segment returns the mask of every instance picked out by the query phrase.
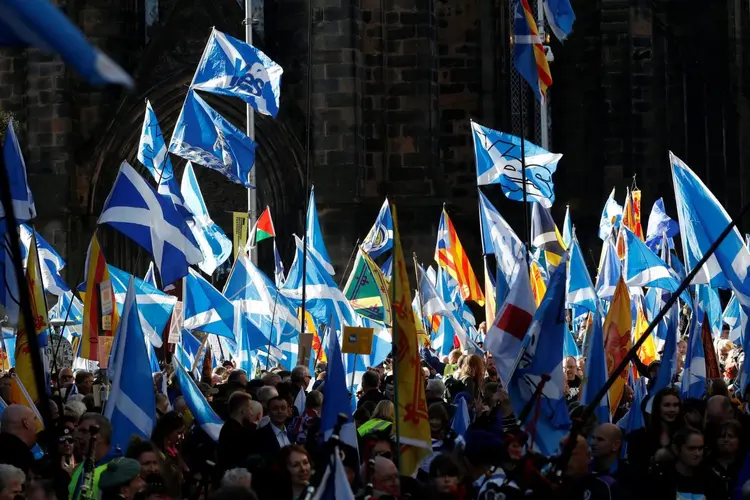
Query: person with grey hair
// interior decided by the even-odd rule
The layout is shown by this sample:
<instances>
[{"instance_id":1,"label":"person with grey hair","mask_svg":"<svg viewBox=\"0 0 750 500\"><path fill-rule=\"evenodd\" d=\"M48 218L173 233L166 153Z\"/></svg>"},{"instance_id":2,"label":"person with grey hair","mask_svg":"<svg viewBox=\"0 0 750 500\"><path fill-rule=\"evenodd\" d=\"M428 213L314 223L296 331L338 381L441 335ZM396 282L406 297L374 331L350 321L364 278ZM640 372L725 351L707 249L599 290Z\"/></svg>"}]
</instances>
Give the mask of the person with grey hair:
<instances>
[{"instance_id":1,"label":"person with grey hair","mask_svg":"<svg viewBox=\"0 0 750 500\"><path fill-rule=\"evenodd\" d=\"M427 381L426 394L426 399L427 407L435 403L441 404L445 409L450 418L456 411L446 402L444 398L445 397L446 387L443 381L439 379L431 379Z\"/></svg>"},{"instance_id":2,"label":"person with grey hair","mask_svg":"<svg viewBox=\"0 0 750 500\"><path fill-rule=\"evenodd\" d=\"M37 425L35 413L27 406L13 404L7 407L3 413L0 422L0 463L13 465L27 475L34 461L32 450L37 441Z\"/></svg>"},{"instance_id":3,"label":"person with grey hair","mask_svg":"<svg viewBox=\"0 0 750 500\"><path fill-rule=\"evenodd\" d=\"M220 483L220 488L235 487L240 487L247 488L249 491L252 487L252 474L247 469L241 468L234 468L227 471L223 476Z\"/></svg>"},{"instance_id":4,"label":"person with grey hair","mask_svg":"<svg viewBox=\"0 0 750 500\"><path fill-rule=\"evenodd\" d=\"M24 484L26 480L26 474L20 469L14 466L7 464L0 464L0 499L12 499L22 494L24 488Z\"/></svg>"},{"instance_id":5,"label":"person with grey hair","mask_svg":"<svg viewBox=\"0 0 750 500\"><path fill-rule=\"evenodd\" d=\"M257 394L257 401L261 404L263 411L264 415L258 423L259 428L263 427L269 423L268 411L267 406L267 402L271 399L278 396L278 390L273 386L265 386L258 389Z\"/></svg>"},{"instance_id":6,"label":"person with grey hair","mask_svg":"<svg viewBox=\"0 0 750 500\"><path fill-rule=\"evenodd\" d=\"M81 416L86 413L86 406L83 402L79 401L67 401L64 406L64 415L73 417L77 423L79 421Z\"/></svg>"}]
</instances>

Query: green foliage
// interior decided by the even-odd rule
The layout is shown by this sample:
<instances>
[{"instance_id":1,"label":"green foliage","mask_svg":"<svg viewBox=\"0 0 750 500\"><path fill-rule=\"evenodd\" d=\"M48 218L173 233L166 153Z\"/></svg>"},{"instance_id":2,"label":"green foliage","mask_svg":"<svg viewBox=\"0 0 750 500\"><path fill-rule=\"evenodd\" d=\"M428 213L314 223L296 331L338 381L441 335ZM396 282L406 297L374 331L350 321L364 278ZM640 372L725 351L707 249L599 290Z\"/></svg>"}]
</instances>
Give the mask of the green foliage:
<instances>
[{"instance_id":1,"label":"green foliage","mask_svg":"<svg viewBox=\"0 0 750 500\"><path fill-rule=\"evenodd\" d=\"M17 126L17 123L13 114L4 110L4 109L0 108L0 139L4 140L4 137L9 123L12 122Z\"/></svg>"}]
</instances>

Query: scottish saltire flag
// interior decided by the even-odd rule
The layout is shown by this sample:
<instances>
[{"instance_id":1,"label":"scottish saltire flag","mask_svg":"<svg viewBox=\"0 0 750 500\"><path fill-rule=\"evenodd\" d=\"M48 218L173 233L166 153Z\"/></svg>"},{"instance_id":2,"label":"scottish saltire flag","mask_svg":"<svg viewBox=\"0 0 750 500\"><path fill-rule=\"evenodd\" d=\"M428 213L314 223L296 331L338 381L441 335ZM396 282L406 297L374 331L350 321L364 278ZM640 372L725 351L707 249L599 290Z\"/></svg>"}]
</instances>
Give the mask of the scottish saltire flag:
<instances>
[{"instance_id":1,"label":"scottish saltire flag","mask_svg":"<svg viewBox=\"0 0 750 500\"><path fill-rule=\"evenodd\" d=\"M547 22L558 40L562 42L565 41L572 31L573 25L576 18L575 14L571 6L570 0L544 0L543 4Z\"/></svg>"},{"instance_id":2,"label":"scottish saltire flag","mask_svg":"<svg viewBox=\"0 0 750 500\"><path fill-rule=\"evenodd\" d=\"M566 246L566 248L570 248L570 245L573 239L573 229L572 220L570 214L570 208L567 204L566 209L565 217L564 219L562 236L563 242Z\"/></svg>"},{"instance_id":3,"label":"scottish saltire flag","mask_svg":"<svg viewBox=\"0 0 750 500\"><path fill-rule=\"evenodd\" d=\"M726 323L730 327L729 340L736 344L741 344L741 337L743 333L743 325L747 324L747 320L734 293L733 293L726 307L723 312L722 317L723 323Z\"/></svg>"},{"instance_id":4,"label":"scottish saltire flag","mask_svg":"<svg viewBox=\"0 0 750 500\"><path fill-rule=\"evenodd\" d=\"M202 166L218 171L234 182L249 188L255 188L249 182L250 171L254 168L256 143L212 108L194 90L189 90L183 107L176 124L169 148L170 152Z\"/></svg>"},{"instance_id":5,"label":"scottish saltire flag","mask_svg":"<svg viewBox=\"0 0 750 500\"><path fill-rule=\"evenodd\" d=\"M441 330L445 327L447 332L446 340L452 344L455 335L462 349L466 349L469 343L469 336L467 335L474 326L475 321L469 310L464 307L464 303L457 283L453 280L445 269L441 267L438 268L435 288L438 294L446 305L450 312L449 318L453 318L449 321L441 321Z\"/></svg>"},{"instance_id":6,"label":"scottish saltire flag","mask_svg":"<svg viewBox=\"0 0 750 500\"><path fill-rule=\"evenodd\" d=\"M154 287L158 289L153 260L149 264L148 270L144 276L143 280Z\"/></svg>"},{"instance_id":7,"label":"scottish saltire flag","mask_svg":"<svg viewBox=\"0 0 750 500\"><path fill-rule=\"evenodd\" d=\"M471 121L477 172L477 185L501 184L503 192L507 198L517 201L524 201L524 186L526 190L526 199L530 202L536 202L550 208L555 200L553 177L562 154L554 154L528 141L524 141L524 155L521 154L521 138L488 128ZM526 178L524 185L522 171L525 165Z\"/></svg>"},{"instance_id":8,"label":"scottish saltire flag","mask_svg":"<svg viewBox=\"0 0 750 500\"><path fill-rule=\"evenodd\" d=\"M560 266L554 270L550 278L548 291L535 315L529 330L528 346L522 356L508 386L508 392L516 414L521 415L527 402L533 399L536 388L543 375L550 375L550 380L545 384L539 401L533 404L540 406L530 412L526 421L520 423L525 427L531 423L531 415L538 415L535 425L536 436L534 443L535 451L546 456L554 455L568 431L571 424L565 401L563 373L561 369L565 328L564 304L565 298L565 279L567 254L565 254Z\"/></svg>"},{"instance_id":9,"label":"scottish saltire flag","mask_svg":"<svg viewBox=\"0 0 750 500\"><path fill-rule=\"evenodd\" d=\"M189 330L197 330L207 333L211 333L234 340L235 336L233 332L235 319L235 309L231 302L195 271L191 269L184 281L184 327Z\"/></svg>"},{"instance_id":10,"label":"scottish saltire flag","mask_svg":"<svg viewBox=\"0 0 750 500\"><path fill-rule=\"evenodd\" d=\"M451 423L451 429L455 432L457 436L463 437L471 424L467 403L465 398L460 398L458 402L458 406Z\"/></svg>"},{"instance_id":11,"label":"scottish saltire flag","mask_svg":"<svg viewBox=\"0 0 750 500\"><path fill-rule=\"evenodd\" d=\"M346 469L344 467L338 447L337 445L328 455L326 468L319 485L311 499L312 500L354 500L355 496L349 483Z\"/></svg>"},{"instance_id":12,"label":"scottish saltire flag","mask_svg":"<svg viewBox=\"0 0 750 500\"><path fill-rule=\"evenodd\" d=\"M673 237L677 235L679 231L679 227L678 223L669 217L666 213L664 205L663 198L659 198L654 204L649 216L646 234L646 244L652 251L657 252L661 246L663 234L667 235L670 250L674 246Z\"/></svg>"},{"instance_id":13,"label":"scottish saltire flag","mask_svg":"<svg viewBox=\"0 0 750 500\"><path fill-rule=\"evenodd\" d=\"M3 154L9 182L13 208L15 218L18 223L25 222L36 217L36 211L32 193L28 184L26 168L22 153L14 129L12 119L8 123L3 149ZM5 219L7 216L1 206L0 209L0 219ZM4 24L5 18L0 17L0 27ZM0 46L2 43L3 35L0 35ZM0 4L0 14L4 11Z\"/></svg>"},{"instance_id":14,"label":"scottish saltire flag","mask_svg":"<svg viewBox=\"0 0 750 500\"><path fill-rule=\"evenodd\" d=\"M600 299L609 300L613 297L617 284L621 276L621 263L617 255L617 252L611 238L607 238L604 242L602 249L602 255L600 259L600 267L595 286L597 294Z\"/></svg>"},{"instance_id":15,"label":"scottish saltire flag","mask_svg":"<svg viewBox=\"0 0 750 500\"><path fill-rule=\"evenodd\" d=\"M543 207L539 204L534 204L532 209L531 232L531 245L543 250L547 265L547 272L550 273L552 267L558 266L566 249L561 236L548 209Z\"/></svg>"},{"instance_id":16,"label":"scottish saltire flag","mask_svg":"<svg viewBox=\"0 0 750 500\"><path fill-rule=\"evenodd\" d=\"M604 335L602 327L602 319L599 311L594 311L593 316L589 330L587 344L585 373L581 390L581 405L588 405L593 403L595 396L604 386L608 378L608 370L604 345ZM609 398L609 390L596 406L594 413L599 423L606 423L611 421Z\"/></svg>"},{"instance_id":17,"label":"scottish saltire flag","mask_svg":"<svg viewBox=\"0 0 750 500\"><path fill-rule=\"evenodd\" d=\"M138 311L142 330L144 334L154 347L158 348L162 346L162 333L170 320L177 298L161 291L149 283L133 276L113 266L107 265L115 297L114 296L118 311L122 315L127 291L127 284L133 279L136 292Z\"/></svg>"},{"instance_id":18,"label":"scottish saltire flag","mask_svg":"<svg viewBox=\"0 0 750 500\"><path fill-rule=\"evenodd\" d=\"M706 391L706 364L704 348L702 341L700 321L696 318L703 315L699 308L691 315L690 326L690 332L684 366L681 381L681 394L683 399L690 398L696 398L701 399Z\"/></svg>"},{"instance_id":19,"label":"scottish saltire flag","mask_svg":"<svg viewBox=\"0 0 750 500\"><path fill-rule=\"evenodd\" d=\"M579 244L574 237L571 243L569 270L566 283L566 301L569 306L579 306L593 312L597 310L598 306L598 298L596 294Z\"/></svg>"},{"instance_id":20,"label":"scottish saltire flag","mask_svg":"<svg viewBox=\"0 0 750 500\"><path fill-rule=\"evenodd\" d=\"M371 258L375 259L379 256L392 249L393 243L393 224L388 199L386 198L379 212L374 224L363 241L361 247Z\"/></svg>"},{"instance_id":21,"label":"scottish saltire flag","mask_svg":"<svg viewBox=\"0 0 750 500\"><path fill-rule=\"evenodd\" d=\"M110 225L130 238L152 254L165 286L173 283L187 274L189 264L199 264L204 258L184 219L171 202L158 194L127 162L123 162L108 197L105 202L98 223Z\"/></svg>"},{"instance_id":22,"label":"scottish saltire flag","mask_svg":"<svg viewBox=\"0 0 750 500\"><path fill-rule=\"evenodd\" d=\"M243 41L218 31L214 28L210 36L192 81L191 88L239 98L251 105L257 112L274 117L278 114L283 69L263 52Z\"/></svg>"},{"instance_id":23,"label":"scottish saltire flag","mask_svg":"<svg viewBox=\"0 0 750 500\"><path fill-rule=\"evenodd\" d=\"M566 357L571 357L578 358L581 354L570 329L566 322L565 328L565 332L563 350L563 355Z\"/></svg>"},{"instance_id":24,"label":"scottish saltire flag","mask_svg":"<svg viewBox=\"0 0 750 500\"><path fill-rule=\"evenodd\" d=\"M667 264L650 249L630 230L624 226L619 229L625 245L625 257L623 261L622 271L626 284L630 287L655 287L674 292L679 288L680 281Z\"/></svg>"},{"instance_id":25,"label":"scottish saltire flag","mask_svg":"<svg viewBox=\"0 0 750 500\"><path fill-rule=\"evenodd\" d=\"M436 315L442 316L438 332L431 342L432 348L438 353L440 357L448 355L453 348L453 342L456 332L463 330L454 315L454 308L448 305L427 276L427 274L420 265L417 269L417 276L419 287L419 295L421 298L422 306L420 318L431 318Z\"/></svg>"},{"instance_id":26,"label":"scottish saltire flag","mask_svg":"<svg viewBox=\"0 0 750 500\"><path fill-rule=\"evenodd\" d=\"M675 375L678 371L677 358L678 354L677 347L679 332L678 326L679 310L678 305L674 304L672 309L665 318L666 328L665 340L659 369L656 380L648 395L649 399L646 409L647 413L651 413L653 401L653 396L662 389L670 385Z\"/></svg>"},{"instance_id":27,"label":"scottish saltire flag","mask_svg":"<svg viewBox=\"0 0 750 500\"><path fill-rule=\"evenodd\" d=\"M201 343L188 329L184 329L181 333L181 343L176 345L175 356L186 370L192 370L192 368L196 363L196 356L200 348ZM205 355L205 350L204 353L198 361L197 365L201 365L202 360ZM199 375L197 368L193 373L196 377Z\"/></svg>"},{"instance_id":28,"label":"scottish saltire flag","mask_svg":"<svg viewBox=\"0 0 750 500\"><path fill-rule=\"evenodd\" d=\"M198 266L205 273L210 275L229 258L232 250L232 242L218 225L214 223L209 214L194 172L192 165L189 161L185 166L181 184L181 188L185 203L192 214L192 224L190 228L205 258Z\"/></svg>"},{"instance_id":29,"label":"scottish saltire flag","mask_svg":"<svg viewBox=\"0 0 750 500\"><path fill-rule=\"evenodd\" d=\"M519 268L515 256L521 252L525 252L525 246L518 236L481 191L479 191L479 203L480 227L482 235L483 251L484 255L495 254L498 268L502 270L506 283L512 283Z\"/></svg>"},{"instance_id":30,"label":"scottish saltire flag","mask_svg":"<svg viewBox=\"0 0 750 500\"><path fill-rule=\"evenodd\" d=\"M274 281L277 288L280 288L283 284L285 280L285 271L284 267L283 262L278 251L275 239L274 240Z\"/></svg>"},{"instance_id":31,"label":"scottish saltire flag","mask_svg":"<svg viewBox=\"0 0 750 500\"><path fill-rule=\"evenodd\" d=\"M223 426L223 422L211 407L199 389L196 383L188 374L185 367L178 360L175 364L175 372L180 389L187 405L190 411L198 425L214 442L218 442L220 432Z\"/></svg>"},{"instance_id":32,"label":"scottish saltire flag","mask_svg":"<svg viewBox=\"0 0 750 500\"><path fill-rule=\"evenodd\" d=\"M384 276L390 281L392 279L393 271L393 260L392 256L389 256L388 258L383 264L381 268L382 271Z\"/></svg>"},{"instance_id":33,"label":"scottish saltire flag","mask_svg":"<svg viewBox=\"0 0 750 500\"><path fill-rule=\"evenodd\" d=\"M117 330L111 358L112 383L110 396L105 406L104 415L113 425L110 454L114 453L118 447L122 450L127 449L132 437L137 436L145 440L150 438L156 419L155 396L153 388L153 381L147 349L137 310L135 281L132 277L129 283L122 315Z\"/></svg>"},{"instance_id":34,"label":"scottish saltire flag","mask_svg":"<svg viewBox=\"0 0 750 500\"><path fill-rule=\"evenodd\" d=\"M314 186L311 190L310 195L307 213L306 226L306 241L308 252L313 253L315 257L332 277L336 273L333 267L324 242L321 230L315 201Z\"/></svg>"},{"instance_id":35,"label":"scottish saltire flag","mask_svg":"<svg viewBox=\"0 0 750 500\"><path fill-rule=\"evenodd\" d=\"M36 234L37 253L38 251L40 270L45 291L54 295L60 296L71 289L65 282L60 273L66 264L62 258L48 242L37 232L25 224L22 224L19 228L19 235L21 240L21 244L27 247L26 254L34 249L31 248L31 240L32 234Z\"/></svg>"},{"instance_id":36,"label":"scottish saltire flag","mask_svg":"<svg viewBox=\"0 0 750 500\"><path fill-rule=\"evenodd\" d=\"M323 400L320 431L326 440L330 437L338 420L338 415L342 413L348 417L347 423L343 425L340 434L341 442L358 449L357 431L352 418L352 409L351 398L355 396L349 394L347 374L344 368L339 340L335 334L329 334L327 340L327 346L328 366L325 378L325 385L327 397Z\"/></svg>"},{"instance_id":37,"label":"scottish saltire flag","mask_svg":"<svg viewBox=\"0 0 750 500\"><path fill-rule=\"evenodd\" d=\"M544 102L548 88L552 83L552 79L542 40L539 34L534 16L527 0L517 0L514 16L513 38L514 46L514 65L519 74L528 82L536 99Z\"/></svg>"},{"instance_id":38,"label":"scottish saltire flag","mask_svg":"<svg viewBox=\"0 0 750 500\"><path fill-rule=\"evenodd\" d=\"M705 312L708 316L711 328L712 337L716 338L721 335L722 327L722 316L721 301L717 289L710 288L706 285L696 285L695 290L697 310ZM699 318L704 317L702 312ZM700 331L700 324L698 327Z\"/></svg>"},{"instance_id":39,"label":"scottish saltire flag","mask_svg":"<svg viewBox=\"0 0 750 500\"><path fill-rule=\"evenodd\" d=\"M623 207L617 203L614 197L615 195L615 188L613 188L606 202L600 219L599 230L599 237L605 242L614 229L617 229L622 219L623 211Z\"/></svg>"}]
</instances>

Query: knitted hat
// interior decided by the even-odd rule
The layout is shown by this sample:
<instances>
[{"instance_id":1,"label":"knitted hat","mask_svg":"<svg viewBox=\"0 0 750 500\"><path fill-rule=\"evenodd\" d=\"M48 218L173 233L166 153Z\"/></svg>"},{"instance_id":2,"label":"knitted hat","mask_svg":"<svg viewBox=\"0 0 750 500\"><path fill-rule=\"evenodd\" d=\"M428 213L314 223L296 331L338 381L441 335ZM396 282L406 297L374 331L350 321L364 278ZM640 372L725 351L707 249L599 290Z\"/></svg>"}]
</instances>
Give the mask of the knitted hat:
<instances>
[{"instance_id":1,"label":"knitted hat","mask_svg":"<svg viewBox=\"0 0 750 500\"><path fill-rule=\"evenodd\" d=\"M104 490L115 488L128 484L140 474L141 467L138 461L130 458L116 458L108 464L106 469L101 475L99 482L99 487Z\"/></svg>"}]
</instances>

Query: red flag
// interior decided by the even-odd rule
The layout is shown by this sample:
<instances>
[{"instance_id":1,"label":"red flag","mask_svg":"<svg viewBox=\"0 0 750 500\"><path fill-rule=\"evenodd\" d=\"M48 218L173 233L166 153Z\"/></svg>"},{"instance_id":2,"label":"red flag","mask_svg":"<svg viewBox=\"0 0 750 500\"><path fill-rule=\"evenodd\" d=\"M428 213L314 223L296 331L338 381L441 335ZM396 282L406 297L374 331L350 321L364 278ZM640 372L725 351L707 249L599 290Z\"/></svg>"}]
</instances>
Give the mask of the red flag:
<instances>
[{"instance_id":1,"label":"red flag","mask_svg":"<svg viewBox=\"0 0 750 500\"><path fill-rule=\"evenodd\" d=\"M707 380L722 378L716 353L712 339L711 330L708 314L704 313L704 317L702 325L702 330L701 334L704 351L704 356L706 367L706 374Z\"/></svg>"}]
</instances>

